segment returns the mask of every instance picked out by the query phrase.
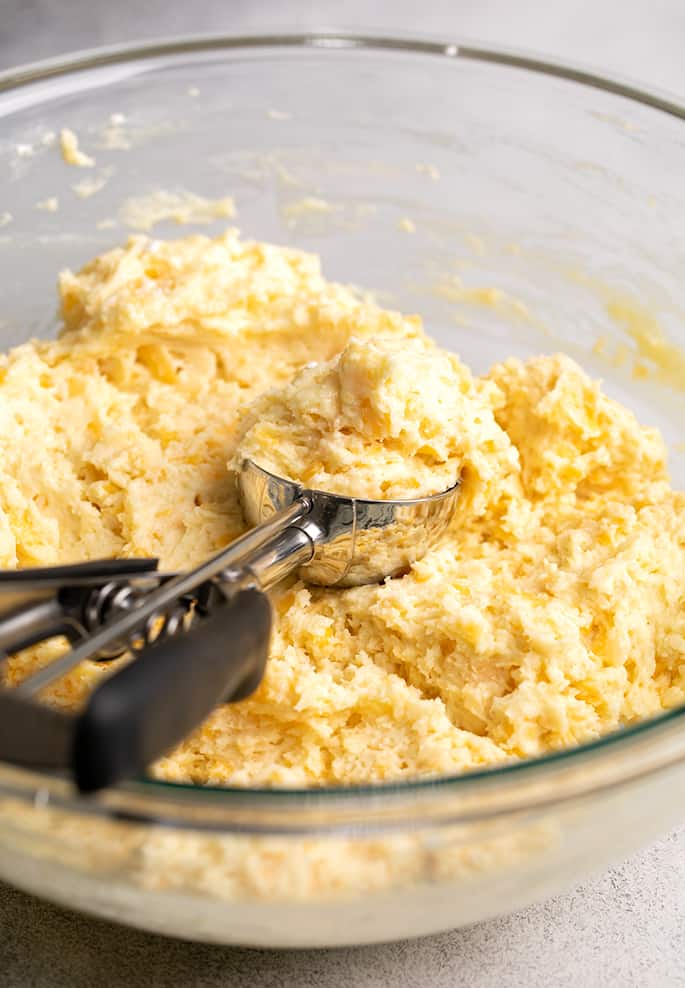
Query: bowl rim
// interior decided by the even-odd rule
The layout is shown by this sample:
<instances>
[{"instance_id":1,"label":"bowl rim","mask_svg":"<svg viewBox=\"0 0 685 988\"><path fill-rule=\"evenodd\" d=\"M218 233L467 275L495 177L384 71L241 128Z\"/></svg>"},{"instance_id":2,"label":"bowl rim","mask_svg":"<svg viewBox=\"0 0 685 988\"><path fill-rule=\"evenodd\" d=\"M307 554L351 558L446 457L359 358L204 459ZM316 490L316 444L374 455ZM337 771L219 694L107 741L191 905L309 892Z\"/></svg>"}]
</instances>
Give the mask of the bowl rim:
<instances>
[{"instance_id":1,"label":"bowl rim","mask_svg":"<svg viewBox=\"0 0 685 988\"><path fill-rule=\"evenodd\" d=\"M324 786L320 788L204 786L146 778L123 784L95 797L78 797L68 780L52 773L21 769L0 762L0 793L26 801L69 808L85 814L141 822L244 833L346 833L462 823L559 804L598 791L623 787L685 759L685 705L610 732L592 741L535 757L457 774L365 784ZM240 35L202 34L88 49L0 71L0 95L36 83L119 64L142 67L147 61L214 52L238 53L256 49L400 53L491 64L554 77L622 97L685 121L685 102L658 88L643 86L617 74L605 74L575 62L534 55L519 49L397 34L360 34L334 30Z\"/></svg>"},{"instance_id":2,"label":"bowl rim","mask_svg":"<svg viewBox=\"0 0 685 988\"><path fill-rule=\"evenodd\" d=\"M61 76L122 63L142 62L153 58L216 51L235 51L253 48L296 49L318 49L397 52L487 63L549 75L626 98L685 120L685 101L665 88L644 84L623 73L603 72L579 60L559 59L512 46L492 46L467 39L443 40L429 34L393 32L358 33L340 29L323 29L301 32L280 31L234 35L214 32L170 36L143 42L137 41L82 49L0 70L0 93L23 86Z\"/></svg>"}]
</instances>

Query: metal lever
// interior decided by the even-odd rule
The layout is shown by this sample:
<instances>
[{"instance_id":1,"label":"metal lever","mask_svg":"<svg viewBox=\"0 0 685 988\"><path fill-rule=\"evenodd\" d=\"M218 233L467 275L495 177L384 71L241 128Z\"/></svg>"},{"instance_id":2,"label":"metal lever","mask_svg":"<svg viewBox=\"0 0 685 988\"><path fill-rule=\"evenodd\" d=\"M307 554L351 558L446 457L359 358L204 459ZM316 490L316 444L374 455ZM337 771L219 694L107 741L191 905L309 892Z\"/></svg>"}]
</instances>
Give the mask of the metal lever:
<instances>
[{"instance_id":1,"label":"metal lever","mask_svg":"<svg viewBox=\"0 0 685 988\"><path fill-rule=\"evenodd\" d=\"M403 501L364 500L309 490L245 461L240 474L239 491L247 522L258 525L193 571L169 577L160 574L151 588L122 587L105 602L110 609L91 608L94 575L90 571L74 584L72 567L68 586L59 587L60 570L50 571L49 585L17 581L17 574L8 575L4 587L15 606L0 626L0 642L14 649L60 630L73 639L92 632L58 659L27 678L11 692L0 693L0 714L20 729L22 704L36 727L36 736L27 745L35 759L50 759L50 744L64 755L81 789L88 792L139 772L199 724L218 702L241 699L258 687L268 652L271 612L266 590L298 567L303 577L327 586L348 586L378 581L402 573L443 535L454 516L460 481L439 494ZM96 689L73 728L52 710L42 720L30 698L85 660L94 658L123 643L132 643L139 656ZM186 635L156 637L150 623L185 631L185 617L193 624ZM15 739L7 740L0 730L0 758L9 750L22 755ZM122 573L132 564L126 560L111 564ZM136 636L143 641L142 651L136 647Z\"/></svg>"},{"instance_id":2,"label":"metal lever","mask_svg":"<svg viewBox=\"0 0 685 988\"><path fill-rule=\"evenodd\" d=\"M87 610L92 594L106 584L127 585L136 578L155 574L158 562L155 558L126 560L110 559L71 565L0 572L0 653L12 654L39 642L58 635L64 635L72 642L87 636L90 631Z\"/></svg>"},{"instance_id":3,"label":"metal lever","mask_svg":"<svg viewBox=\"0 0 685 988\"><path fill-rule=\"evenodd\" d=\"M110 647L113 643L130 638L150 620L163 615L182 596L195 593L198 589L214 580L228 584L230 588L252 582L266 589L297 565L310 559L313 553L312 538L292 523L302 520L311 509L311 503L306 497L302 497L258 528L248 532L195 570L173 577L142 597L130 611L117 614L100 628L65 654L26 679L14 689L21 696L32 696L64 675L77 665ZM240 564L240 570L231 568Z\"/></svg>"},{"instance_id":4,"label":"metal lever","mask_svg":"<svg viewBox=\"0 0 685 988\"><path fill-rule=\"evenodd\" d=\"M236 701L251 693L261 681L267 660L271 626L271 609L267 596L257 589L246 589L215 601L211 615L200 615L192 633L192 648L186 636L161 640L145 649L140 656L100 684L93 692L83 712L77 716L38 703L14 690L0 690L0 758L29 768L69 771L81 792L90 793L127 778L140 775L149 764L161 756L206 718L219 701Z\"/></svg>"},{"instance_id":5,"label":"metal lever","mask_svg":"<svg viewBox=\"0 0 685 988\"><path fill-rule=\"evenodd\" d=\"M9 691L0 691L0 720L11 733L0 730L0 756L26 766L68 769L81 792L92 792L142 772L205 719L217 703L240 700L252 693L261 681L267 661L271 627L271 605L260 584L269 587L294 566L310 559L313 551L311 536L288 523L306 516L310 503L304 498L275 517L257 533L252 531L192 573L167 578L155 575L156 585L136 597L129 594L131 577L150 570L150 561L136 561L135 572L122 579L129 561L89 568L87 573L65 567L58 575L23 571L20 581L11 579L18 574L4 574L6 597L22 601L0 620L0 639L13 651L54 633L82 639L63 656ZM91 695L82 714L76 718L34 702L35 693L84 660L145 631L148 622L161 617L185 598L191 601L192 632L147 642L135 659L99 685ZM111 599L130 602L130 609L113 608L112 618L86 638L90 604L103 588L102 574L120 576L120 590ZM34 624L42 609L46 610L39 627ZM31 738L26 738L25 725L30 724ZM240 559L239 571L229 565Z\"/></svg>"}]
</instances>

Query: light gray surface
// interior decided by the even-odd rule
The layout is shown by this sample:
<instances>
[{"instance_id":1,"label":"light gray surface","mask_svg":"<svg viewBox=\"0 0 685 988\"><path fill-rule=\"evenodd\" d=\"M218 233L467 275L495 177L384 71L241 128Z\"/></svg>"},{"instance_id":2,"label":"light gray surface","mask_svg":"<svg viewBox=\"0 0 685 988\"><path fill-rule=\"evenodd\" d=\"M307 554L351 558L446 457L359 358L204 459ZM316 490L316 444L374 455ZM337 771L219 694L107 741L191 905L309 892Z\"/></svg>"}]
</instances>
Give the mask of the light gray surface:
<instances>
[{"instance_id":1,"label":"light gray surface","mask_svg":"<svg viewBox=\"0 0 685 988\"><path fill-rule=\"evenodd\" d=\"M685 828L576 891L510 917L433 938L371 948L295 953L234 950L175 942L82 918L0 885L0 983L8 988L113 985L206 987L250 984L251 988L292 985L342 986L474 986L478 988L615 985L620 988L685 985ZM423 0L346 1L270 0L119 0L110 4L89 0L0 0L0 68L77 48L189 32L247 33L282 28L297 30L332 24L362 30L421 31L451 38L463 37L516 46L591 63L685 95L685 61L682 55L685 20L684 0Z\"/></svg>"}]
</instances>

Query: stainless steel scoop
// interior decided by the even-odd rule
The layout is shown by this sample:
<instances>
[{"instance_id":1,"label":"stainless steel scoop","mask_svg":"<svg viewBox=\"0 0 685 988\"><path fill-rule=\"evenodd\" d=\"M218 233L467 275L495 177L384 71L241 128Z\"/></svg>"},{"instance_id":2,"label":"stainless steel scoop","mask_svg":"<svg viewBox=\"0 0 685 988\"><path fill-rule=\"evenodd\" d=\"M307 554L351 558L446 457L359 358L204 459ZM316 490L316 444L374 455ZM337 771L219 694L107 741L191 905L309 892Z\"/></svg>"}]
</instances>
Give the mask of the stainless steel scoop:
<instances>
[{"instance_id":1,"label":"stainless steel scoop","mask_svg":"<svg viewBox=\"0 0 685 988\"><path fill-rule=\"evenodd\" d=\"M125 560L0 574L0 652L10 654L55 634L66 634L73 646L63 655L13 688L0 691L0 758L26 764L71 770L81 791L91 791L138 773L185 737L218 703L242 700L257 688L265 670L271 630L271 610L266 591L296 569L309 582L337 588L376 582L403 572L440 540L454 515L460 483L439 494L412 500L363 500L307 489L245 460L237 479L241 505L250 530L193 571L176 575L155 573L155 561ZM98 686L77 718L33 702L35 694L87 659L108 659L131 650L136 658Z\"/></svg>"},{"instance_id":2,"label":"stainless steel scoop","mask_svg":"<svg viewBox=\"0 0 685 988\"><path fill-rule=\"evenodd\" d=\"M296 567L304 580L320 585L344 587L378 582L406 571L412 563L423 556L443 535L454 514L459 487L458 483L443 493L412 500L373 500L352 498L314 490L303 490L302 486L270 473L250 460L244 460L238 480L241 505L248 525L259 526L298 506L298 514L283 524L283 528L255 558L243 561L257 577L262 587L271 586Z\"/></svg>"}]
</instances>

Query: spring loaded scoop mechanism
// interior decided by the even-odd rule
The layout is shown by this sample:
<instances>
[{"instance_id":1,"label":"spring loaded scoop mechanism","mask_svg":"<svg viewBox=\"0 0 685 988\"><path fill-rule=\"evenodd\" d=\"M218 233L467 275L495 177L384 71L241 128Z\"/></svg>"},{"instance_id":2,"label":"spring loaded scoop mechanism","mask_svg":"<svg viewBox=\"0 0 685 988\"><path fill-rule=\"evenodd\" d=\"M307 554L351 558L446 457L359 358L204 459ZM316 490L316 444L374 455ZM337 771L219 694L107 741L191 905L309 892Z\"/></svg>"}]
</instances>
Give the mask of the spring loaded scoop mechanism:
<instances>
[{"instance_id":1,"label":"spring loaded scoop mechanism","mask_svg":"<svg viewBox=\"0 0 685 988\"><path fill-rule=\"evenodd\" d=\"M250 530L194 570L179 574L157 574L155 560L122 560L0 574L0 658L60 633L69 639L71 649L11 689L0 690L0 758L29 766L69 771L81 792L93 791L140 773L201 723L218 703L242 700L257 688L265 670L271 629L271 609L266 591L294 570L311 582L336 588L376 582L404 572L442 537L455 514L460 483L434 496L408 500L365 500L306 489L245 460L237 480L241 503ZM82 712L74 716L34 701L35 694L87 659L109 659L127 649L135 658L96 687Z\"/></svg>"}]
</instances>

